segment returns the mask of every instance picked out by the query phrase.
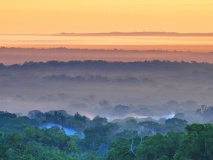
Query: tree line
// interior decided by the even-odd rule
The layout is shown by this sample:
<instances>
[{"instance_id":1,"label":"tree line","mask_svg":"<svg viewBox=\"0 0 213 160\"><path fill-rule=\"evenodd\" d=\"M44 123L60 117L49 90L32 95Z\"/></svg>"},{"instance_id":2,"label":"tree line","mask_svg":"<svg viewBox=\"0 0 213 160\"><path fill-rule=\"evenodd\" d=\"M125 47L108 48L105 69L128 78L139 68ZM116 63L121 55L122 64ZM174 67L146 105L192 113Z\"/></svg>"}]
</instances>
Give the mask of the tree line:
<instances>
[{"instance_id":1,"label":"tree line","mask_svg":"<svg viewBox=\"0 0 213 160\"><path fill-rule=\"evenodd\" d=\"M137 121L132 118L120 123L113 122L108 122L107 118L98 116L91 119L78 113L71 115L60 109L59 111L50 111L45 113L38 111L30 111L28 116L18 116L18 115L6 112L0 112L0 160L61 160L144 160L208 160L213 159L213 124L187 124L187 121L177 118L166 119L164 122L144 121ZM76 130L78 134L69 137L62 128L56 127L40 129L38 126L47 123L52 123L59 124L65 127L71 128ZM79 136L78 133L83 133L83 136Z\"/></svg>"}]
</instances>

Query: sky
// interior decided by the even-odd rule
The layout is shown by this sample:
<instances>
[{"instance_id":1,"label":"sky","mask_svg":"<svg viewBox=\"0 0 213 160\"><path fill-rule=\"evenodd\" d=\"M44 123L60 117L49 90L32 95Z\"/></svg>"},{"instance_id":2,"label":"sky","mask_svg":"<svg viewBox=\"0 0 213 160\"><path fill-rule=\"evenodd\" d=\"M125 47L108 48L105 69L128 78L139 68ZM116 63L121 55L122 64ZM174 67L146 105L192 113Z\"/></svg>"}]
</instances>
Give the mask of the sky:
<instances>
[{"instance_id":1,"label":"sky","mask_svg":"<svg viewBox=\"0 0 213 160\"><path fill-rule=\"evenodd\" d=\"M57 0L0 0L0 34L21 33L49 33L72 32L78 33L83 32L110 32L117 31L121 32L148 31L183 32L213 32L213 1L211 0L134 0Z\"/></svg>"}]
</instances>

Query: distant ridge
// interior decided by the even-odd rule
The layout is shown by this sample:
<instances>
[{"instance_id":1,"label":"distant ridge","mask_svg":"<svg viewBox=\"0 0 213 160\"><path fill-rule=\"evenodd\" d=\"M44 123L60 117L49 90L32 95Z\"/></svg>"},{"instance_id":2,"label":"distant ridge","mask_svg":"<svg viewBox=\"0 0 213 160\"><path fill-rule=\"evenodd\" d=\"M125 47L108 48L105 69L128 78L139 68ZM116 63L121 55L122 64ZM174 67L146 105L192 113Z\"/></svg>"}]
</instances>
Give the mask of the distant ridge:
<instances>
[{"instance_id":1,"label":"distant ridge","mask_svg":"<svg viewBox=\"0 0 213 160\"><path fill-rule=\"evenodd\" d=\"M85 36L203 36L212 37L213 35L213 33L186 33L170 32L111 32L95 33L69 33L64 32L57 34L52 34L55 36Z\"/></svg>"},{"instance_id":2,"label":"distant ridge","mask_svg":"<svg viewBox=\"0 0 213 160\"><path fill-rule=\"evenodd\" d=\"M203 66L204 67L211 67L213 70L213 65L212 63L191 61L192 62L183 61L177 62L179 61L159 60L150 60L138 61L128 62L116 61L96 60L78 60L64 61L50 60L52 61L41 62L31 61L27 61L23 63L19 64L15 63L13 64L7 65L3 63L0 63L0 69L7 68L19 68L30 67L45 68L49 66L50 67L77 67L88 69L89 68L97 68L97 65L99 69L104 68L104 69L109 68L115 70L115 68L124 70L127 69L131 69L133 70L137 68L139 70L144 67L148 68L152 68L153 67L157 69L161 69L160 68L173 69L171 66L177 66L182 68L186 67L187 64L188 68L190 66L193 68L195 64L199 67ZM159 65L162 66L159 68ZM166 66L170 65L170 67Z\"/></svg>"},{"instance_id":3,"label":"distant ridge","mask_svg":"<svg viewBox=\"0 0 213 160\"><path fill-rule=\"evenodd\" d=\"M170 32L109 32L91 33L74 33L63 32L59 33L49 34L39 33L41 34L35 33L27 33L9 34L1 34L0 32L0 35L4 35L5 36L9 35L24 36L198 36L209 37L213 37L213 32L205 33L188 33Z\"/></svg>"}]
</instances>

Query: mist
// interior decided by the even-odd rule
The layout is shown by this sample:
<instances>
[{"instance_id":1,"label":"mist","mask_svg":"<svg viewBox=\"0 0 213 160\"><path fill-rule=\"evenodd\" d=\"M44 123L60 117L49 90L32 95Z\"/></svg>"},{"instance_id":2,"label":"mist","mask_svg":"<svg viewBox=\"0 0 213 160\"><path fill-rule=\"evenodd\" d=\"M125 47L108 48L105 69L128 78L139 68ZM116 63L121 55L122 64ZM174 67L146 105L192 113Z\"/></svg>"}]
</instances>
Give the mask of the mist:
<instances>
[{"instance_id":1,"label":"mist","mask_svg":"<svg viewBox=\"0 0 213 160\"><path fill-rule=\"evenodd\" d=\"M66 135L70 135L69 136L77 134L76 133L76 131L72 129L64 127L60 125L51 123L47 123L49 124L43 124L38 127L41 129L48 129L54 127L58 127L66 133Z\"/></svg>"},{"instance_id":2,"label":"mist","mask_svg":"<svg viewBox=\"0 0 213 160\"><path fill-rule=\"evenodd\" d=\"M16 113L26 114L31 110L39 110L44 112L51 110L65 110L71 114L78 112L91 118L97 115L104 116L112 120L118 118L135 117L142 118L151 117L155 119L170 117L176 113L185 113L185 118L191 121L198 121L201 119L196 116L195 111L203 104L208 106L213 104L212 94L213 92L212 74L213 64L205 63L198 63L159 61L129 62L84 61L72 61L68 62L50 61L45 63L41 62L27 62L21 65L16 64L12 65L0 65L0 98L1 110Z\"/></svg>"}]
</instances>

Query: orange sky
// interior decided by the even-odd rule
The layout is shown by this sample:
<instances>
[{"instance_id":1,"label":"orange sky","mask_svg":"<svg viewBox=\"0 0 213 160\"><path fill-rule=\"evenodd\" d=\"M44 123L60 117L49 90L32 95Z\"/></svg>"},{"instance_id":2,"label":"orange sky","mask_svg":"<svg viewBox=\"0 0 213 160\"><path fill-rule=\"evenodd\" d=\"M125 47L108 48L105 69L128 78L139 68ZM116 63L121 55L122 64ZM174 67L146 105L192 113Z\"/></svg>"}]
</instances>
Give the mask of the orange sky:
<instances>
[{"instance_id":1,"label":"orange sky","mask_svg":"<svg viewBox=\"0 0 213 160\"><path fill-rule=\"evenodd\" d=\"M164 31L171 32L169 31L182 32L213 32L213 0L130 0L54 0L0 0L0 33L49 33L72 32L105 32L118 31L122 32L141 31Z\"/></svg>"}]
</instances>

